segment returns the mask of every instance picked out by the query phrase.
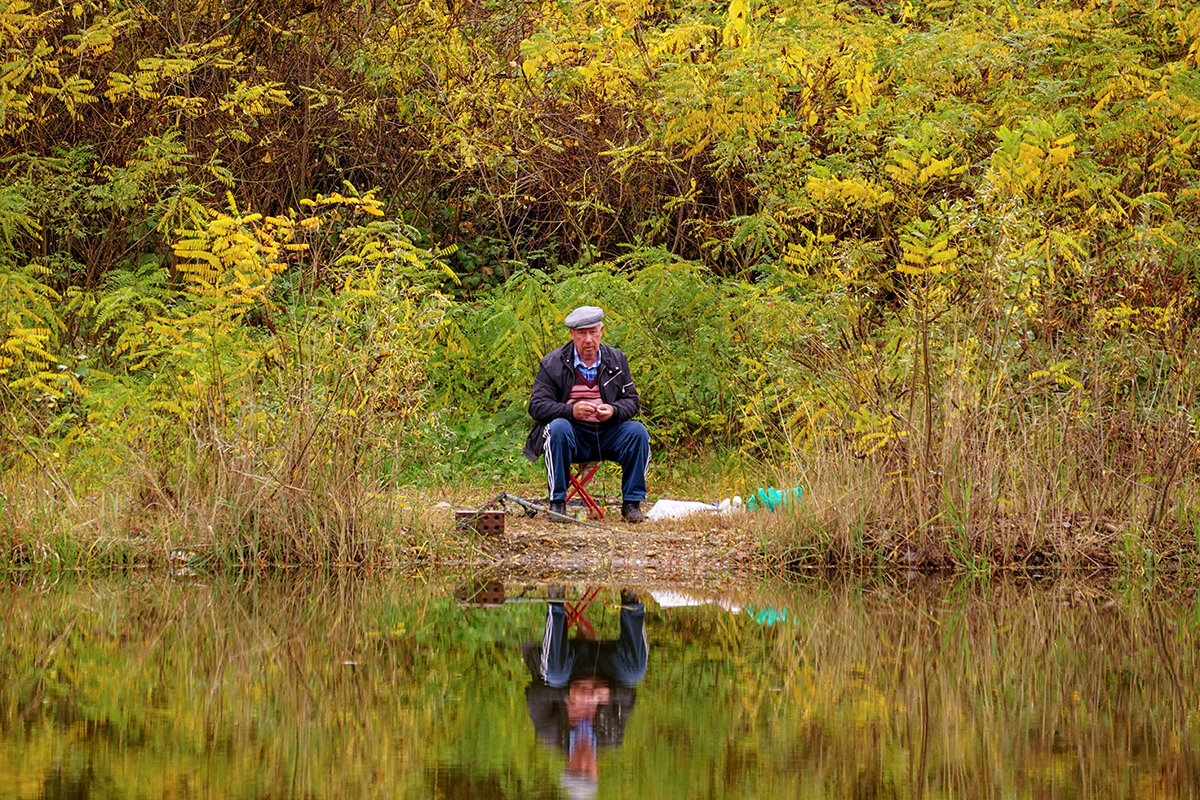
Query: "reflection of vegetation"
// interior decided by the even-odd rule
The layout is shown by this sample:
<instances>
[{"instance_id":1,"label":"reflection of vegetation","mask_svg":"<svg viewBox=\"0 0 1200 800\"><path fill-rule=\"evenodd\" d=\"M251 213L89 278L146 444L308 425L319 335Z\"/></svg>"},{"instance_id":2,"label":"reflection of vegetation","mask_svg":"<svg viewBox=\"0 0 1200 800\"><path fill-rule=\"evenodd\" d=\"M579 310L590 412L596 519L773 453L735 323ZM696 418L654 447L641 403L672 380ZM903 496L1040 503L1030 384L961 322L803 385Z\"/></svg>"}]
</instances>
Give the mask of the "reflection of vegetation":
<instances>
[{"instance_id":1,"label":"reflection of vegetation","mask_svg":"<svg viewBox=\"0 0 1200 800\"><path fill-rule=\"evenodd\" d=\"M1200 736L1193 709L1199 696L1192 682L1178 678L1196 671L1196 628L1189 601L1118 597L1081 587L988 587L944 595L915 588L816 583L790 598L789 623L762 629L761 635L722 640L729 621L709 615L664 620L674 633L660 638L706 652L712 669L734 663L722 691L709 673L672 664L660 647L644 694L652 698L665 668L677 673L665 680L713 698L659 723L656 730L669 743L671 728L688 732L687 754L672 754L670 745L651 744L685 770L690 759L704 763L704 774L727 780L722 794L738 795L742 780L761 781L760 772L775 775L777 796L975 796L989 792L1002 796L1176 796L1200 789L1200 766L1191 755ZM737 654L713 650L714 639L739 647Z\"/></svg>"},{"instance_id":2,"label":"reflection of vegetation","mask_svg":"<svg viewBox=\"0 0 1200 800\"><path fill-rule=\"evenodd\" d=\"M623 746L601 756L601 795L676 797L833 796L969 796L988 789L1001 796L1176 796L1200 792L1196 625L1192 597L1152 598L1082 586L907 587L882 584L816 582L761 598L787 611L788 621L766 626L714 606L651 611L651 663ZM540 636L544 606L532 602L488 610L459 606L446 586L340 580L321 585L284 577L252 583L207 586L95 581L47 591L13 587L0 634L0 783L21 798L39 797L51 781L102 796L451 796L464 787L486 787L494 797L553 796L561 756L536 744L522 697L528 677L516 644ZM614 612L596 605L591 615L602 635L617 624Z\"/></svg>"}]
</instances>

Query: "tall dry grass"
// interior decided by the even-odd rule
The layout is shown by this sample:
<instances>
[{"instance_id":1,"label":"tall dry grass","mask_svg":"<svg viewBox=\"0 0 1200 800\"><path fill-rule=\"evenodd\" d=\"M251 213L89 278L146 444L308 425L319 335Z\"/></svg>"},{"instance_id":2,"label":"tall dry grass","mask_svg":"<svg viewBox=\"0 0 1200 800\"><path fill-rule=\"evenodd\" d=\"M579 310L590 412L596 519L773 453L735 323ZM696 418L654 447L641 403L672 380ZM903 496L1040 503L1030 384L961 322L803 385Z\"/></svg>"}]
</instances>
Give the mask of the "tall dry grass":
<instances>
[{"instance_id":1,"label":"tall dry grass","mask_svg":"<svg viewBox=\"0 0 1200 800\"><path fill-rule=\"evenodd\" d=\"M0 562L14 568L48 568L163 563L179 550L195 563L223 566L314 566L383 565L443 555L453 557L470 543L453 536L427 493L397 490L397 472L416 469L428 457L404 409L397 410L396 384L366 375L352 352L319 367L279 371L272 386L229 385L224 395L205 398L187 424L160 427L149 435L120 434L79 453L74 472L38 468L39 461L25 460L23 470L11 469L0 475ZM82 464L99 460L105 465L85 470Z\"/></svg>"},{"instance_id":2,"label":"tall dry grass","mask_svg":"<svg viewBox=\"0 0 1200 800\"><path fill-rule=\"evenodd\" d=\"M1080 568L1154 564L1173 566L1200 564L1200 482L1200 433L1185 398L1196 396L1195 375L1191 369L1164 378L1150 399L1123 397L1100 384L1111 376L1098 372L1087 384L1056 386L1035 400L1029 389L1010 384L982 399L977 376L953 375L932 390L940 405L930 419L898 417L897 431L886 445L867 455L855 435L825 436L796 451L780 481L804 486L808 501L799 513L779 522L788 531L781 549L807 561L876 563L880 560L918 566L956 566L984 570L994 567L1056 565Z\"/></svg>"}]
</instances>

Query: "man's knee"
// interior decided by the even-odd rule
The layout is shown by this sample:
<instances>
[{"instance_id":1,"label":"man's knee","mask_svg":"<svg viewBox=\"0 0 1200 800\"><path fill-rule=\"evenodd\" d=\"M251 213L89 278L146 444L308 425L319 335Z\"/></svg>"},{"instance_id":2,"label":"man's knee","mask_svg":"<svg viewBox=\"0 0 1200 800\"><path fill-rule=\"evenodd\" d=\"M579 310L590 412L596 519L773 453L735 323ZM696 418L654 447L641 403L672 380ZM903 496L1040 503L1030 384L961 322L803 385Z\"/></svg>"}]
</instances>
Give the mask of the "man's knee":
<instances>
[{"instance_id":1,"label":"man's knee","mask_svg":"<svg viewBox=\"0 0 1200 800\"><path fill-rule=\"evenodd\" d=\"M627 423L629 426L629 434L633 439L636 444L648 446L649 442L649 434L648 430L643 423L637 420L631 420Z\"/></svg>"},{"instance_id":2,"label":"man's knee","mask_svg":"<svg viewBox=\"0 0 1200 800\"><path fill-rule=\"evenodd\" d=\"M628 452L643 452L649 449L649 435L648 430L643 423L637 420L630 420L623 423L620 431L622 440L622 448Z\"/></svg>"},{"instance_id":3,"label":"man's knee","mask_svg":"<svg viewBox=\"0 0 1200 800\"><path fill-rule=\"evenodd\" d=\"M564 418L557 418L548 423L546 429L546 436L551 442L556 443L567 441L573 434L573 427L570 421Z\"/></svg>"},{"instance_id":4,"label":"man's knee","mask_svg":"<svg viewBox=\"0 0 1200 800\"><path fill-rule=\"evenodd\" d=\"M542 679L548 687L559 689L569 687L571 672L571 666L565 667L556 667L548 669Z\"/></svg>"}]
</instances>

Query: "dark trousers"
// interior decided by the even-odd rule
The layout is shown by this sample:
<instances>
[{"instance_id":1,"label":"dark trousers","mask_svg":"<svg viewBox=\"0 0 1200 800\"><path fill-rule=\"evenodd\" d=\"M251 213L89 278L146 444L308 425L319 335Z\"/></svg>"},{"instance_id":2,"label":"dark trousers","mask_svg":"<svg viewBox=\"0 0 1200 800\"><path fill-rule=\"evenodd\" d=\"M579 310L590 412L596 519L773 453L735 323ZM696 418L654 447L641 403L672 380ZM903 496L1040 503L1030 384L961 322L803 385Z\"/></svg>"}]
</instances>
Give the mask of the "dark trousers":
<instances>
[{"instance_id":1,"label":"dark trousers","mask_svg":"<svg viewBox=\"0 0 1200 800\"><path fill-rule=\"evenodd\" d=\"M602 641L572 640L568 637L566 613L562 602L550 601L541 653L541 673L546 684L553 688L566 688L572 678L597 676L620 686L629 687L636 686L644 678L648 660L648 644L644 624L644 606L640 603L623 606L620 615L619 639Z\"/></svg>"},{"instance_id":2,"label":"dark trousers","mask_svg":"<svg viewBox=\"0 0 1200 800\"><path fill-rule=\"evenodd\" d=\"M622 500L643 502L646 498L646 468L650 458L649 433L641 422L632 419L599 431L592 431L565 418L552 420L546 427L543 447L550 501L564 500L567 494L571 464L592 461L616 461L622 467Z\"/></svg>"}]
</instances>

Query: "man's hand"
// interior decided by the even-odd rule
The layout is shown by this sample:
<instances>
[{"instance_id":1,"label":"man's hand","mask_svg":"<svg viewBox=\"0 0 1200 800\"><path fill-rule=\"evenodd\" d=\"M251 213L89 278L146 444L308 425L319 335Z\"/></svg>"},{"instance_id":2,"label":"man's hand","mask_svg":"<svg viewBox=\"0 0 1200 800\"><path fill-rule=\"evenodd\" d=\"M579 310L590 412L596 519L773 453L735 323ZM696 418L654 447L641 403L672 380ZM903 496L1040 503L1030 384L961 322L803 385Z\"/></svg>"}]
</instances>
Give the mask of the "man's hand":
<instances>
[{"instance_id":1,"label":"man's hand","mask_svg":"<svg viewBox=\"0 0 1200 800\"><path fill-rule=\"evenodd\" d=\"M574 419L589 421L596 419L597 410L598 408L596 404L586 401L580 401L573 405L572 412Z\"/></svg>"},{"instance_id":2,"label":"man's hand","mask_svg":"<svg viewBox=\"0 0 1200 800\"><path fill-rule=\"evenodd\" d=\"M572 414L575 419L583 421L596 422L604 422L613 416L614 412L613 406L604 403L598 404L587 401L579 401L572 406Z\"/></svg>"}]
</instances>

